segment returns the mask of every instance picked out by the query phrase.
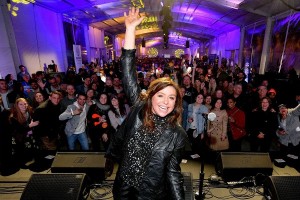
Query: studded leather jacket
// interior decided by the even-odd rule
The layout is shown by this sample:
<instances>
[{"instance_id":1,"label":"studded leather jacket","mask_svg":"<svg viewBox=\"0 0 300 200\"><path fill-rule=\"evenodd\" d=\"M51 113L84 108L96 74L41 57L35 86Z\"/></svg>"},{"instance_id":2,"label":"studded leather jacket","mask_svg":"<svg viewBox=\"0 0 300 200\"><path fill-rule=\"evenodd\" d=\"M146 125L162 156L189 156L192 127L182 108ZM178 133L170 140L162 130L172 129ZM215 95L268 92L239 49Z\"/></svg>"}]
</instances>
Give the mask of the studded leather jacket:
<instances>
[{"instance_id":1,"label":"studded leather jacket","mask_svg":"<svg viewBox=\"0 0 300 200\"><path fill-rule=\"evenodd\" d=\"M152 149L151 155L139 188L138 189L138 199L143 200L151 200L165 199L184 200L183 178L181 171L180 164L184 153L184 149L187 139L186 133L180 125L174 127L168 126ZM122 125L114 136L107 152L106 157L111 158L121 164L123 159L124 151L128 141L142 124L142 111L145 103L138 98L141 90L138 86L137 81L135 62L135 50L124 50L123 48L121 59L123 74L122 78L124 90L132 105L131 111ZM124 186L120 177L119 171L118 170L114 184L114 199L121 199L119 195L121 194Z\"/></svg>"}]
</instances>

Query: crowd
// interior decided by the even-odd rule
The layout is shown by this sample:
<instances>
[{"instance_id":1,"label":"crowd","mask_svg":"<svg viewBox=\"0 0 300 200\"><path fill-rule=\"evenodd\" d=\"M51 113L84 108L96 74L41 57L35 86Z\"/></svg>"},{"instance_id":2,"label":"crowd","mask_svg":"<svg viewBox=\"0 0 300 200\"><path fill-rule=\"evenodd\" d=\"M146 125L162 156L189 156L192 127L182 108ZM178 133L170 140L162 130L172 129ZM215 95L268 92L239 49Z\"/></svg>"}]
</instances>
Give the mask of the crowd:
<instances>
[{"instance_id":1,"label":"crowd","mask_svg":"<svg viewBox=\"0 0 300 200\"><path fill-rule=\"evenodd\" d=\"M299 121L300 111L300 83L294 69L290 69L286 79L275 79L274 74L259 75L253 69L249 74L245 74L243 69L239 67L231 68L224 62L220 68L213 64L209 64L206 56L200 59L196 58L191 63L183 57L166 59L162 58L150 58L136 59L138 86L145 92L152 81L162 77L169 77L180 86L183 109L181 125L187 132L192 152L201 155L207 151L217 152L222 151L244 151L242 145L244 141L249 142L251 151L268 152L275 149L285 153L300 154L300 125ZM122 72L119 60L100 66L94 63L83 66L77 73L71 69L63 73L46 73L39 71L31 75L27 71L25 66L21 65L16 81L11 74L6 75L4 79L0 79L1 138L1 171L12 166L12 162L15 168L28 168L27 162L32 160L39 161L43 155L54 154L57 150L88 151L106 151L113 135L119 128L129 113L132 105L124 91L123 84L121 80ZM210 112L216 113L215 121L207 121L205 114Z\"/></svg>"}]
</instances>

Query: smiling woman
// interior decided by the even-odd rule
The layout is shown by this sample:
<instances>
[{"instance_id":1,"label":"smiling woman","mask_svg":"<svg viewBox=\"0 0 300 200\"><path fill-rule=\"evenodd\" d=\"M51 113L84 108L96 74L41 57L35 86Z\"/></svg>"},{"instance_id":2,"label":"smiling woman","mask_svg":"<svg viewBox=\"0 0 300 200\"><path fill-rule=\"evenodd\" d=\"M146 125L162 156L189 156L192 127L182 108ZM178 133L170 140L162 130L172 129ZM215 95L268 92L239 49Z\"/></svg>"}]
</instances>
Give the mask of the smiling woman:
<instances>
[{"instance_id":1,"label":"smiling woman","mask_svg":"<svg viewBox=\"0 0 300 200\"><path fill-rule=\"evenodd\" d=\"M132 8L125 17L126 30L124 48L122 51L121 61L123 70L123 83L124 89L132 105L131 111L114 136L106 154L107 162L107 166L111 166L111 161L117 161L119 166L113 189L114 199L166 199L167 194L171 199L184 200L183 178L180 169L180 165L187 139L187 135L180 125L181 120L182 106L178 85L169 78L163 78L152 81L146 93L141 93L141 89L137 83L135 59L135 29L141 22L143 18L139 18L139 10Z\"/></svg>"}]
</instances>

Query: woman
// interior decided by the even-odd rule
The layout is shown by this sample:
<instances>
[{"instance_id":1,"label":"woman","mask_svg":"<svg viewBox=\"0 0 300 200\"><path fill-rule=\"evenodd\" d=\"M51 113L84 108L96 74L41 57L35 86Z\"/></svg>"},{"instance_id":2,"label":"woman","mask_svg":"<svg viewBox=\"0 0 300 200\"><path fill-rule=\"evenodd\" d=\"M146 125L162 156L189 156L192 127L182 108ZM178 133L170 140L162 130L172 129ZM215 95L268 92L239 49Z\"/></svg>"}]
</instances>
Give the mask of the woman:
<instances>
[{"instance_id":1,"label":"woman","mask_svg":"<svg viewBox=\"0 0 300 200\"><path fill-rule=\"evenodd\" d=\"M272 141L275 137L278 124L277 116L275 111L271 106L271 102L270 98L266 97L265 97L261 99L260 107L253 112L252 112L250 120L250 124L251 124L249 129L251 138L251 143L250 145L251 151L269 152Z\"/></svg>"},{"instance_id":2,"label":"woman","mask_svg":"<svg viewBox=\"0 0 300 200\"><path fill-rule=\"evenodd\" d=\"M191 143L193 153L197 153L199 155L203 152L204 148L203 148L205 119L203 116L204 115L208 113L208 111L207 107L202 104L204 98L202 94L197 94L195 103L189 104L188 107L188 119L187 128L186 128L190 143Z\"/></svg>"},{"instance_id":3,"label":"woman","mask_svg":"<svg viewBox=\"0 0 300 200\"><path fill-rule=\"evenodd\" d=\"M222 100L220 99L216 99L212 105L213 105L213 107L211 111L212 112L216 114L216 118L212 121L209 121L208 126L208 145L211 150L216 152L221 151L228 150L229 148L229 143L227 134L227 130L228 116L226 110L221 109L222 107Z\"/></svg>"},{"instance_id":4,"label":"woman","mask_svg":"<svg viewBox=\"0 0 300 200\"><path fill-rule=\"evenodd\" d=\"M86 104L90 106L94 104L95 104L95 99L94 90L92 89L88 89L86 93Z\"/></svg>"},{"instance_id":5,"label":"woman","mask_svg":"<svg viewBox=\"0 0 300 200\"><path fill-rule=\"evenodd\" d=\"M208 95L205 97L204 104L208 109L210 111L212 107L211 103L212 101L212 96L210 95Z\"/></svg>"},{"instance_id":6,"label":"woman","mask_svg":"<svg viewBox=\"0 0 300 200\"><path fill-rule=\"evenodd\" d=\"M125 199L171 199L184 200L183 178L180 169L180 165L185 144L187 139L187 135L180 125L181 120L182 108L180 97L180 92L178 87L170 78L163 78L153 81L146 93L141 93L141 89L138 87L137 82L135 63L135 27L141 23L143 17L139 18L139 13L138 9L132 8L129 12L128 17L125 13L125 20L126 28L124 48L122 51L121 61L123 70L123 84L125 92L133 106L131 111L113 138L108 150L106 157L118 161L119 166L113 188L114 200Z\"/></svg>"},{"instance_id":7,"label":"woman","mask_svg":"<svg viewBox=\"0 0 300 200\"><path fill-rule=\"evenodd\" d=\"M13 88L14 84L18 83L16 82L18 81L14 80L14 78L12 74L8 74L5 76L5 80L8 86L8 90L13 90Z\"/></svg>"},{"instance_id":8,"label":"woman","mask_svg":"<svg viewBox=\"0 0 300 200\"><path fill-rule=\"evenodd\" d=\"M114 128L116 132L117 130L125 119L130 110L129 106L127 104L123 104L123 102L117 95L113 94L110 97L111 108L110 109L108 112L109 119L113 128Z\"/></svg>"},{"instance_id":9,"label":"woman","mask_svg":"<svg viewBox=\"0 0 300 200\"><path fill-rule=\"evenodd\" d=\"M109 142L111 127L108 115L108 112L110 108L110 106L108 103L108 95L105 93L101 93L99 96L98 101L90 107L87 116L88 125L89 129L89 135L91 139L92 145L92 149L95 151L100 151L107 150L109 143Z\"/></svg>"},{"instance_id":10,"label":"woman","mask_svg":"<svg viewBox=\"0 0 300 200\"><path fill-rule=\"evenodd\" d=\"M235 98L231 97L227 100L227 107L228 107L227 111L229 123L228 132L229 139L231 152L232 151L237 152L241 151L241 145L242 141L246 134L245 127L245 114L243 111L236 107L236 102Z\"/></svg>"},{"instance_id":11,"label":"woman","mask_svg":"<svg viewBox=\"0 0 300 200\"><path fill-rule=\"evenodd\" d=\"M27 162L33 159L35 146L35 142L33 138L32 132L32 128L38 125L40 123L37 121L33 121L31 117L32 117L32 109L24 98L18 98L15 103L12 109L9 117L9 121L12 129L12 134L13 154L15 157L16 161L21 168L29 168L26 165Z\"/></svg>"},{"instance_id":12,"label":"woman","mask_svg":"<svg viewBox=\"0 0 300 200\"><path fill-rule=\"evenodd\" d=\"M34 95L33 101L32 104L33 109L35 109L45 101L45 99L42 93L40 92L36 92Z\"/></svg>"}]
</instances>

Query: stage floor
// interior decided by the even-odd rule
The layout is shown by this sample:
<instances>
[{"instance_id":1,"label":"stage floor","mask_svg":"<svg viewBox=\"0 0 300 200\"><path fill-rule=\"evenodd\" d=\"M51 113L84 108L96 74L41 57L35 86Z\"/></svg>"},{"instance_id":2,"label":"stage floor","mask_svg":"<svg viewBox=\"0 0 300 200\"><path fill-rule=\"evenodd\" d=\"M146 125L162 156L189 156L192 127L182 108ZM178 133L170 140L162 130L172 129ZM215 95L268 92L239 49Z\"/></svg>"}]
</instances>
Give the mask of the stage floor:
<instances>
[{"instance_id":1,"label":"stage floor","mask_svg":"<svg viewBox=\"0 0 300 200\"><path fill-rule=\"evenodd\" d=\"M204 187L205 199L238 199L239 196L247 197L252 200L257 200L266 199L260 194L264 193L262 188L256 188L258 192L254 191L253 187L245 188L247 187L230 189L223 187L222 181L219 181L219 177L215 176L216 174L214 165L209 163L205 163L204 168ZM21 169L16 173L9 176L0 176L0 199L10 200L13 199L15 200L20 199L23 190L26 184L31 176L34 172L27 169ZM190 172L193 180L194 193L198 191L200 167L200 160L187 159L186 162L181 164L182 172ZM284 168L280 168L273 165L273 176L299 176L300 174L293 168L286 166ZM105 182L110 186L112 185L117 167L115 164L115 170L111 177L107 178ZM100 188L93 190L93 194L97 193L101 194L104 190ZM40 174L51 173L50 169L40 172ZM113 199L109 193L104 199ZM92 199L90 195L88 199Z\"/></svg>"}]
</instances>

